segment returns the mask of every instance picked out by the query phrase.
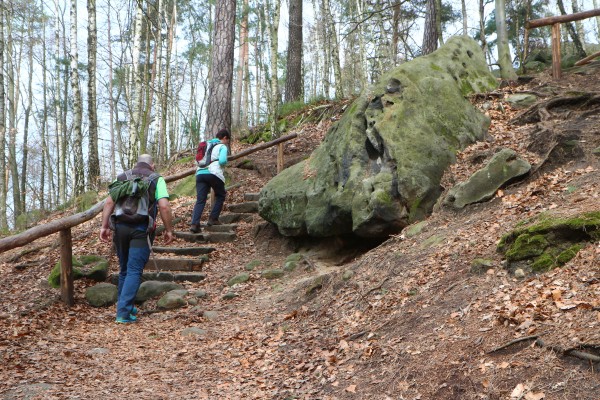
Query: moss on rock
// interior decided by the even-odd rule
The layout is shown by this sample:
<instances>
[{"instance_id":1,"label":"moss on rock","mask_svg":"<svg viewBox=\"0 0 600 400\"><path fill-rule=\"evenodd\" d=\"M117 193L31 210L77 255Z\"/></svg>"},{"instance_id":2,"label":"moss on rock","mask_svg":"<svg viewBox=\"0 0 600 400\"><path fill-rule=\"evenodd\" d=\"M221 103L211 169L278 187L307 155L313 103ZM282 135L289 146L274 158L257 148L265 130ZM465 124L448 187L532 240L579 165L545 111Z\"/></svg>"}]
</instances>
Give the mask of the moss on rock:
<instances>
[{"instance_id":1,"label":"moss on rock","mask_svg":"<svg viewBox=\"0 0 600 400\"><path fill-rule=\"evenodd\" d=\"M566 217L558 217L548 214L541 214L535 220L530 220L525 224L517 224L518 228L504 235L497 246L497 250L504 254L509 263L521 261L530 261L532 271L543 272L564 265L571 260L586 243L596 241L600 238L600 212L588 212Z\"/></svg>"}]
</instances>

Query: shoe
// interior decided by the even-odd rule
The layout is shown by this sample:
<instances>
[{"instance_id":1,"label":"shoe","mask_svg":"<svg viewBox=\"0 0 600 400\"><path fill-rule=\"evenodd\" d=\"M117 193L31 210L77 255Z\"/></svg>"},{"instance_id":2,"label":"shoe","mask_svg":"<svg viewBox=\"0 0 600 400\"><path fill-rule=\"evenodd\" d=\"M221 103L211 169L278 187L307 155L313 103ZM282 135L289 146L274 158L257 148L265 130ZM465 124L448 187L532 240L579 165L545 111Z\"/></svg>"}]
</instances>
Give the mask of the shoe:
<instances>
[{"instance_id":1,"label":"shoe","mask_svg":"<svg viewBox=\"0 0 600 400\"><path fill-rule=\"evenodd\" d=\"M138 314L138 309L134 306L131 311L130 315L135 316Z\"/></svg>"},{"instance_id":2,"label":"shoe","mask_svg":"<svg viewBox=\"0 0 600 400\"><path fill-rule=\"evenodd\" d=\"M208 226L218 225L222 225L222 223L217 219L215 220L209 219L207 223Z\"/></svg>"},{"instance_id":3,"label":"shoe","mask_svg":"<svg viewBox=\"0 0 600 400\"><path fill-rule=\"evenodd\" d=\"M130 316L126 318L121 317L117 317L116 319L116 323L122 324L135 323L137 320L138 319L134 316L130 314Z\"/></svg>"},{"instance_id":4,"label":"shoe","mask_svg":"<svg viewBox=\"0 0 600 400\"><path fill-rule=\"evenodd\" d=\"M200 232L200 228L199 225L195 224L192 224L190 227L190 231L193 233L198 233Z\"/></svg>"}]
</instances>

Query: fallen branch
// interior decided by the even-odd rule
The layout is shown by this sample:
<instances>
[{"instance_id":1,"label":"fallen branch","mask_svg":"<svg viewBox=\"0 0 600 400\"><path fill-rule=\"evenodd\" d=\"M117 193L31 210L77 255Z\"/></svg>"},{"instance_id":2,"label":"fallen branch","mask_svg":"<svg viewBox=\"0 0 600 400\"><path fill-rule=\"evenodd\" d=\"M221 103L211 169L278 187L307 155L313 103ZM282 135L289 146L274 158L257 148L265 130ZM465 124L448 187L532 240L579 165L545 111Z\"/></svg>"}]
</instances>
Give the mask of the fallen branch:
<instances>
[{"instance_id":1,"label":"fallen branch","mask_svg":"<svg viewBox=\"0 0 600 400\"><path fill-rule=\"evenodd\" d=\"M578 61L573 65L577 66L581 66L590 63L592 59L599 57L600 57L600 52L597 52L593 54L582 59Z\"/></svg>"},{"instance_id":2,"label":"fallen branch","mask_svg":"<svg viewBox=\"0 0 600 400\"><path fill-rule=\"evenodd\" d=\"M576 358L594 363L600 362L600 356L593 354L581 351L577 349L564 349L558 346L547 345L540 339L535 340L535 345L541 348L546 348L551 350L563 356L571 356Z\"/></svg>"},{"instance_id":3,"label":"fallen branch","mask_svg":"<svg viewBox=\"0 0 600 400\"><path fill-rule=\"evenodd\" d=\"M487 352L487 354L490 354L501 350L516 344L523 342L523 341L534 340L538 339L539 335L535 335L533 336L529 336L518 338L498 347L495 348Z\"/></svg>"}]
</instances>

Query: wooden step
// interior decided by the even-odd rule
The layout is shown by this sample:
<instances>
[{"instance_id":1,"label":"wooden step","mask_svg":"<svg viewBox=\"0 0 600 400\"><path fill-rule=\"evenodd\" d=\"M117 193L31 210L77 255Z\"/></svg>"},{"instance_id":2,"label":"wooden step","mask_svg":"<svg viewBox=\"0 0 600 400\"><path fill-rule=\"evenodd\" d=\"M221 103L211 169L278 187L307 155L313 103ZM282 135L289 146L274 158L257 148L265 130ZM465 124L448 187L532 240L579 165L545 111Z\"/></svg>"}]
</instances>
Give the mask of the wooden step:
<instances>
[{"instance_id":1,"label":"wooden step","mask_svg":"<svg viewBox=\"0 0 600 400\"><path fill-rule=\"evenodd\" d=\"M245 193L244 196L244 201L249 202L255 201L256 203L259 199L260 193Z\"/></svg>"},{"instance_id":2,"label":"wooden step","mask_svg":"<svg viewBox=\"0 0 600 400\"><path fill-rule=\"evenodd\" d=\"M145 264L145 269L149 271L155 270L166 271L197 271L201 270L204 262L204 258L187 259L183 258L157 258L151 256L149 261Z\"/></svg>"},{"instance_id":3,"label":"wooden step","mask_svg":"<svg viewBox=\"0 0 600 400\"><path fill-rule=\"evenodd\" d=\"M197 256L201 255L208 254L216 250L216 248L212 247L161 247L154 246L152 249L154 253L170 253L178 255Z\"/></svg>"},{"instance_id":4,"label":"wooden step","mask_svg":"<svg viewBox=\"0 0 600 400\"><path fill-rule=\"evenodd\" d=\"M227 210L234 213L258 213L258 202L256 201L250 201L252 202L247 202L235 204L228 204L227 206Z\"/></svg>"},{"instance_id":5,"label":"wooden step","mask_svg":"<svg viewBox=\"0 0 600 400\"><path fill-rule=\"evenodd\" d=\"M228 214L221 215L219 218L220 221L225 224L230 224L236 222L251 222L253 219L254 215L252 214L230 213L226 213Z\"/></svg>"},{"instance_id":6,"label":"wooden step","mask_svg":"<svg viewBox=\"0 0 600 400\"><path fill-rule=\"evenodd\" d=\"M234 232L206 232L196 233L186 232L174 232L175 236L189 242L203 242L218 243L231 242L235 240L237 236Z\"/></svg>"}]
</instances>

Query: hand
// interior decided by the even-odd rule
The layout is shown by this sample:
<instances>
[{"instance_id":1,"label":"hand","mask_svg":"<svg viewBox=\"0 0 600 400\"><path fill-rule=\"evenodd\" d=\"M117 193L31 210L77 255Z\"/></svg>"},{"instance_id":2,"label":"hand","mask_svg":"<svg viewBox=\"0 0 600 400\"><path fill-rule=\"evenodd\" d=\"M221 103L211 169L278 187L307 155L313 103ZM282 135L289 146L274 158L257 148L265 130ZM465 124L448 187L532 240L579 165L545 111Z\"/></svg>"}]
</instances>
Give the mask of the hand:
<instances>
[{"instance_id":1,"label":"hand","mask_svg":"<svg viewBox=\"0 0 600 400\"><path fill-rule=\"evenodd\" d=\"M163 236L164 240L164 244L166 245L170 243L174 240L174 236L173 231L165 231Z\"/></svg>"},{"instance_id":2,"label":"hand","mask_svg":"<svg viewBox=\"0 0 600 400\"><path fill-rule=\"evenodd\" d=\"M111 232L109 228L101 228L100 233L100 239L105 242L109 242L111 239Z\"/></svg>"}]
</instances>

